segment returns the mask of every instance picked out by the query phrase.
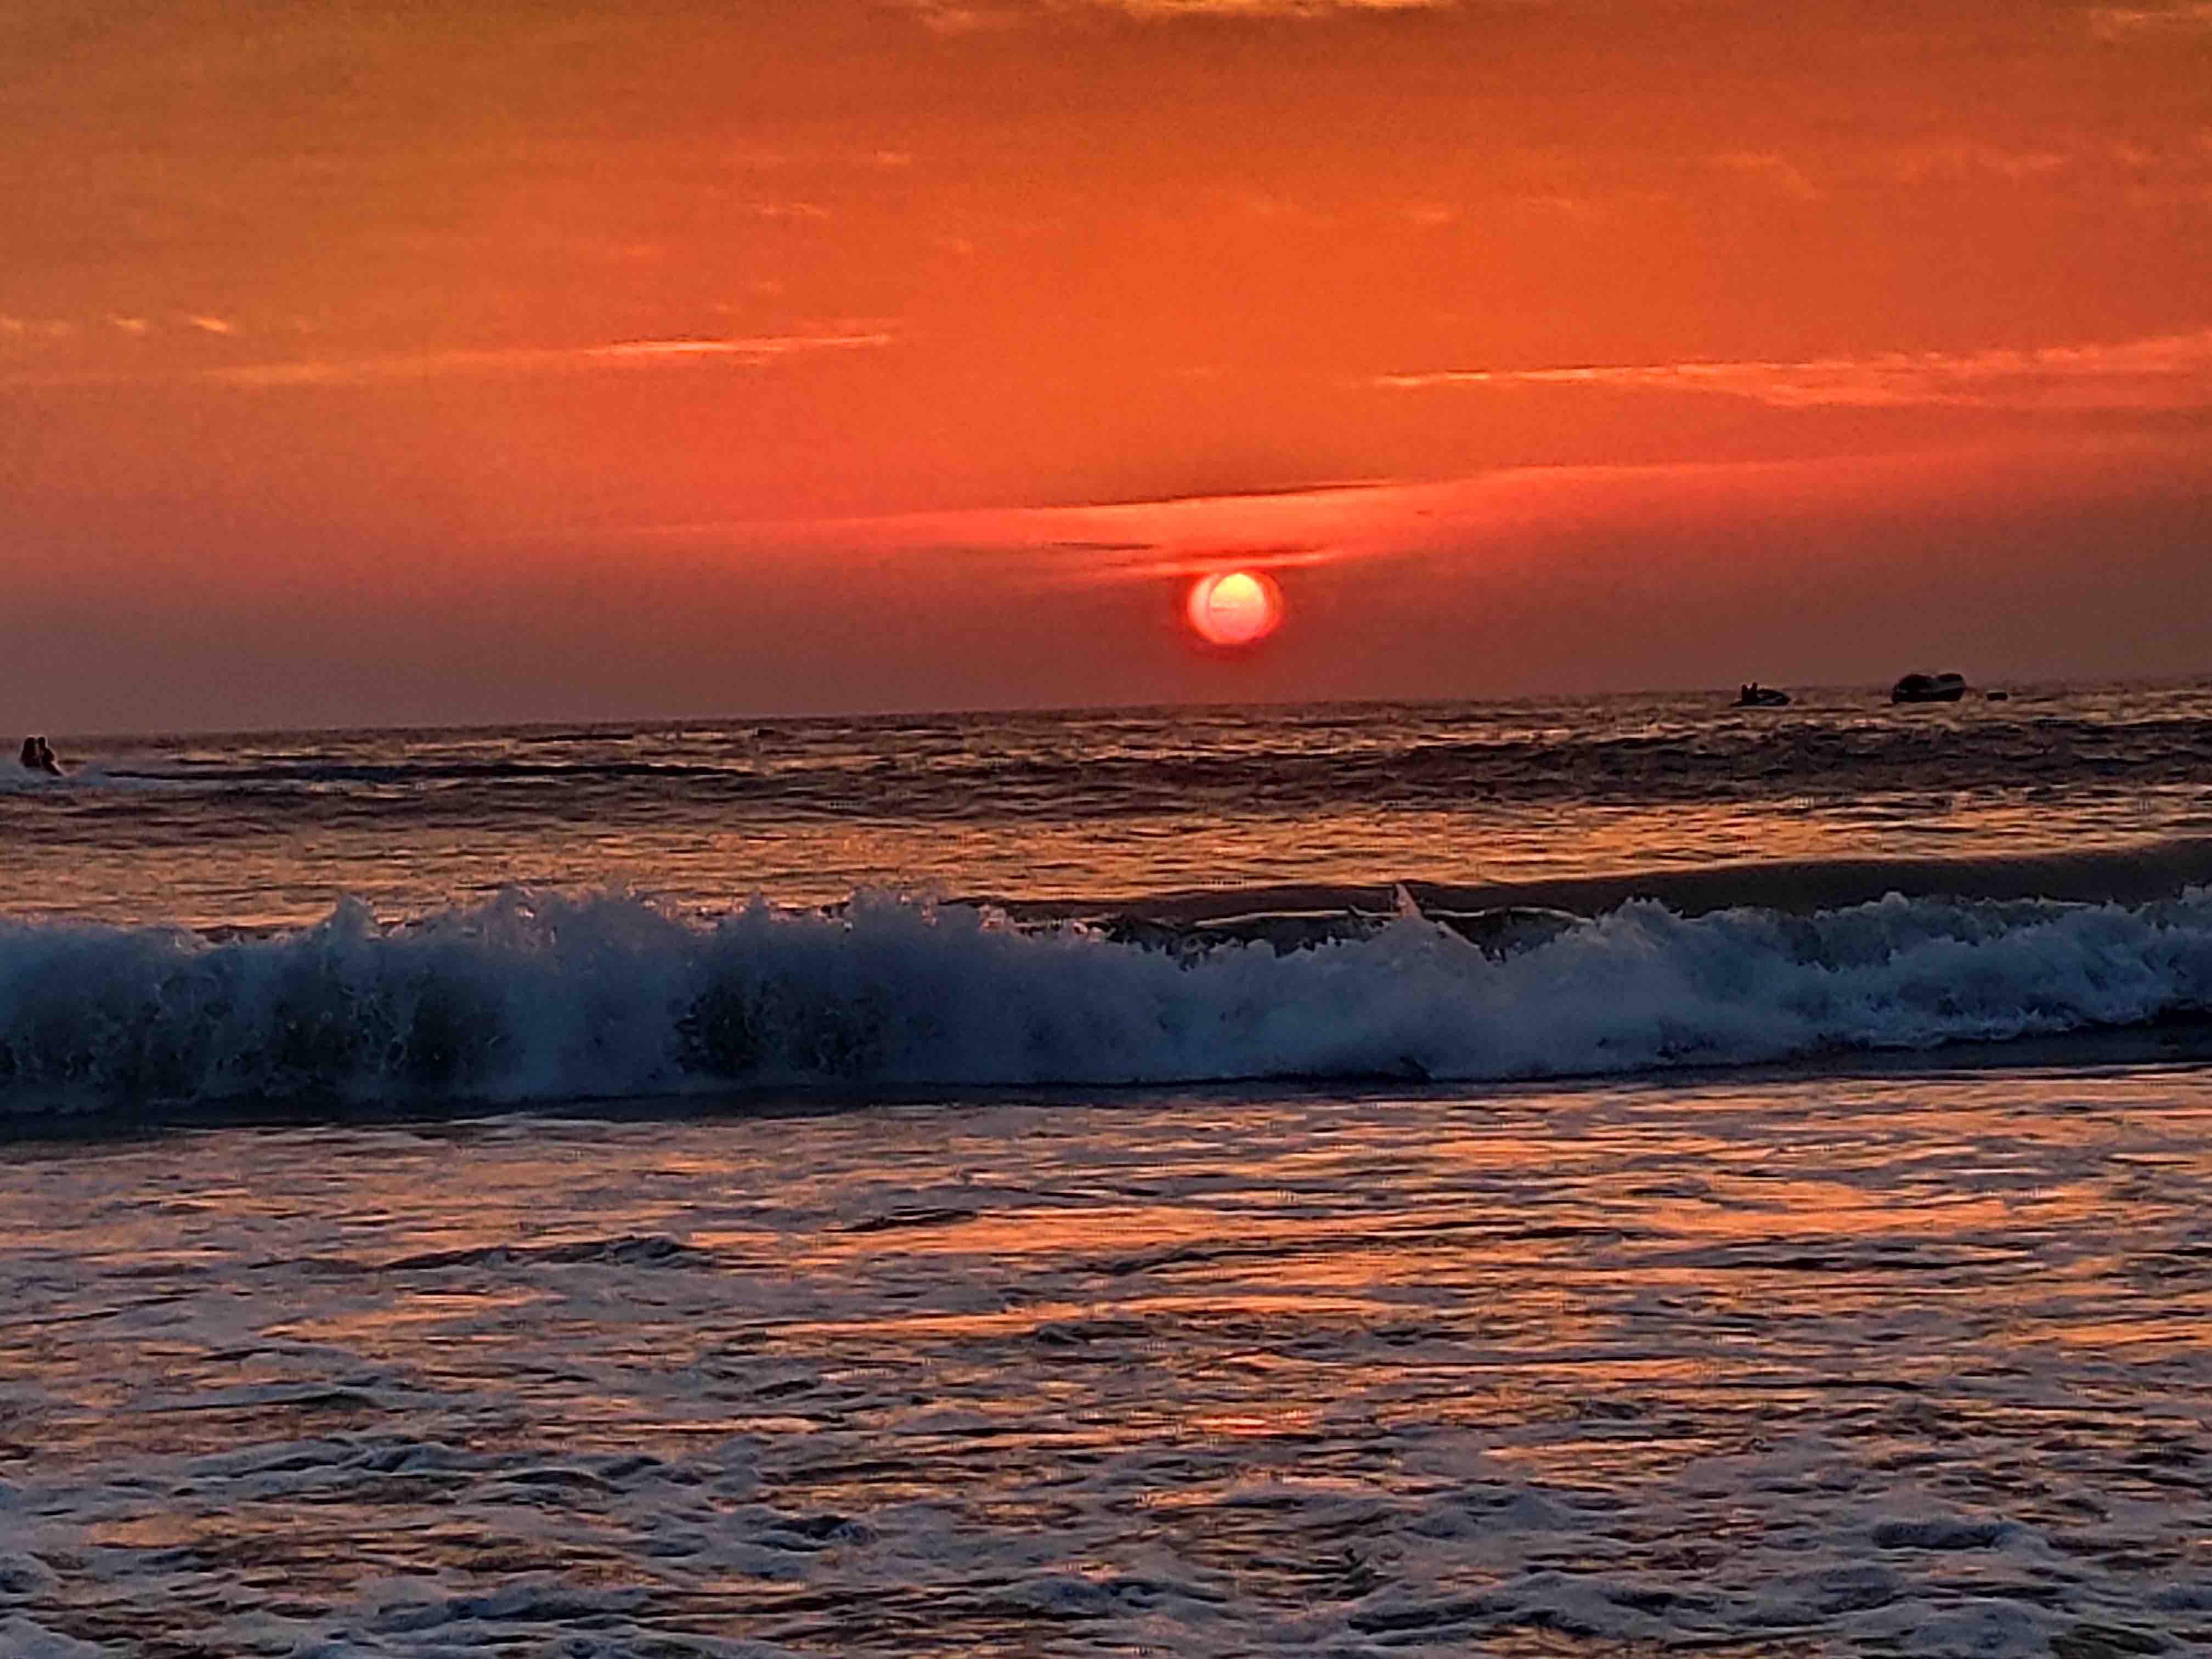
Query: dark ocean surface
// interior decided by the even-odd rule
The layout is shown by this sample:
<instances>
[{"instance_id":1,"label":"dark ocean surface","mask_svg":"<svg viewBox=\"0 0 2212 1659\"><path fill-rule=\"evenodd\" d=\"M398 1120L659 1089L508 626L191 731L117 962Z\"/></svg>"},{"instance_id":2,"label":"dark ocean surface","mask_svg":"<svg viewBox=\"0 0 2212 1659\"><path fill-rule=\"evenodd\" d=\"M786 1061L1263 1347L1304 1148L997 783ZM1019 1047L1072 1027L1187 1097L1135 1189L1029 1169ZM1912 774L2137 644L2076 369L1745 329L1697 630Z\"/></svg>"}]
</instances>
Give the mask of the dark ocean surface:
<instances>
[{"instance_id":1,"label":"dark ocean surface","mask_svg":"<svg viewBox=\"0 0 2212 1659\"><path fill-rule=\"evenodd\" d=\"M1875 690L1802 692L1787 709L1734 710L1723 693L1448 705L1379 705L678 722L641 726L58 739L72 773L60 781L0 769L0 839L9 855L0 913L200 927L313 922L351 896L392 921L514 887L631 888L686 908L726 909L757 892L779 903L836 903L864 889L1093 906L1168 893L1295 885L1482 884L1696 870L1724 864L2065 854L2212 836L2212 687L2017 687L2007 701L1895 708Z\"/></svg>"}]
</instances>

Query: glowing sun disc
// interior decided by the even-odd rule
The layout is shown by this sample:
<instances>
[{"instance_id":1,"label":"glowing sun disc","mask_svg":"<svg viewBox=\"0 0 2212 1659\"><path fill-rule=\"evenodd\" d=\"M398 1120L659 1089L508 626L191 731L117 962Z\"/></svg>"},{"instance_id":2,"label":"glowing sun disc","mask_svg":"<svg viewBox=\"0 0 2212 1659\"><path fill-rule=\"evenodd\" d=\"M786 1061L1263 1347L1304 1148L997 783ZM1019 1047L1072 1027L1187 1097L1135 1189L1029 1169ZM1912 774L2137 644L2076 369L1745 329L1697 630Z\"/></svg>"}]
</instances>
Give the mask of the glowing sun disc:
<instances>
[{"instance_id":1,"label":"glowing sun disc","mask_svg":"<svg viewBox=\"0 0 2212 1659\"><path fill-rule=\"evenodd\" d=\"M1280 592L1273 580L1258 572L1240 570L1200 577L1191 587L1187 602L1188 618L1197 634L1212 644L1233 647L1251 644L1273 632L1282 620L1283 606Z\"/></svg>"}]
</instances>

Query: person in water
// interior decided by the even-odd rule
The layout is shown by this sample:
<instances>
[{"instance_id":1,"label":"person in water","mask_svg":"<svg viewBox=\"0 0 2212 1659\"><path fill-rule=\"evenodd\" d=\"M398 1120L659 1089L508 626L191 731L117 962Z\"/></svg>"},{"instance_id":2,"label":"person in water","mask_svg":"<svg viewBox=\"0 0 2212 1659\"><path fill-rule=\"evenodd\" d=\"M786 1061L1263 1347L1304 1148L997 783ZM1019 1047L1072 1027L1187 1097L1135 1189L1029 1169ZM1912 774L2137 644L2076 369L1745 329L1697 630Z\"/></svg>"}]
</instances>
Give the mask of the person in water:
<instances>
[{"instance_id":1,"label":"person in water","mask_svg":"<svg viewBox=\"0 0 2212 1659\"><path fill-rule=\"evenodd\" d=\"M40 771L51 775L61 776L61 768L51 747L44 737L26 737L19 757L21 765L27 770Z\"/></svg>"}]
</instances>

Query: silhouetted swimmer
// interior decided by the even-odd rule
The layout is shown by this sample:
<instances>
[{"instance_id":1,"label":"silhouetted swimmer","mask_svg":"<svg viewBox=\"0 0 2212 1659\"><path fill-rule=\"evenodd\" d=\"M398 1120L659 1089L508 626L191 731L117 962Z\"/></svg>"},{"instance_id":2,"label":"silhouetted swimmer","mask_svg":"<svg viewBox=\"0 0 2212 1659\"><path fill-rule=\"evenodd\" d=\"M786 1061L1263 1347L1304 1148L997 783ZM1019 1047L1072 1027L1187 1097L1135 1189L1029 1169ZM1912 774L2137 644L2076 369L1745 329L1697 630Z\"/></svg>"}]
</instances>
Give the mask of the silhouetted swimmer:
<instances>
[{"instance_id":1,"label":"silhouetted swimmer","mask_svg":"<svg viewBox=\"0 0 2212 1659\"><path fill-rule=\"evenodd\" d=\"M61 776L61 768L51 747L44 737L26 737L19 756L20 763L27 770L40 771L53 776Z\"/></svg>"}]
</instances>

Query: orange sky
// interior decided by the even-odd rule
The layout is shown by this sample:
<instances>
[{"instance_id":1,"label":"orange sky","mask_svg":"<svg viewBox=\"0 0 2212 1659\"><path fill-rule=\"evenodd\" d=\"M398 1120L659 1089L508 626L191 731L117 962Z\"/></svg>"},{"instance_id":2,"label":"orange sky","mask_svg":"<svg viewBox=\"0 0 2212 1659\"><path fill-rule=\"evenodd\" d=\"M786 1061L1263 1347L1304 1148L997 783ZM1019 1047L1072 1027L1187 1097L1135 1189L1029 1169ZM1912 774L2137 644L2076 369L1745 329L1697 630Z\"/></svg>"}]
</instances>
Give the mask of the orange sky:
<instances>
[{"instance_id":1,"label":"orange sky","mask_svg":"<svg viewBox=\"0 0 2212 1659\"><path fill-rule=\"evenodd\" d=\"M1937 0L1802 9L1729 0L1504 0L1445 5L1274 0L811 0L809 4L0 3L0 559L18 619L0 682L15 726L71 730L1303 696L1424 696L1887 678L1917 665L1994 678L2203 672L2212 642L2212 5ZM1179 620L1184 574L1227 554L1273 571L1289 620L1243 658L1194 649Z\"/></svg>"}]
</instances>

